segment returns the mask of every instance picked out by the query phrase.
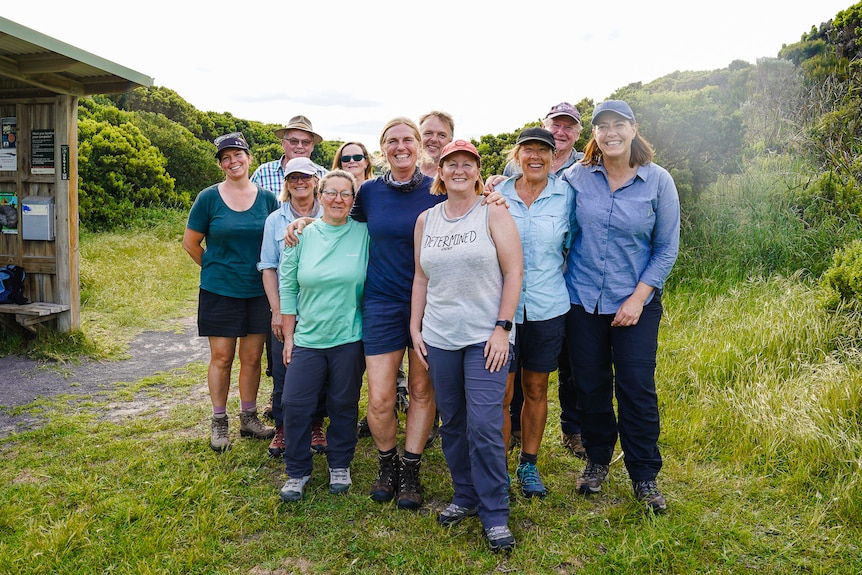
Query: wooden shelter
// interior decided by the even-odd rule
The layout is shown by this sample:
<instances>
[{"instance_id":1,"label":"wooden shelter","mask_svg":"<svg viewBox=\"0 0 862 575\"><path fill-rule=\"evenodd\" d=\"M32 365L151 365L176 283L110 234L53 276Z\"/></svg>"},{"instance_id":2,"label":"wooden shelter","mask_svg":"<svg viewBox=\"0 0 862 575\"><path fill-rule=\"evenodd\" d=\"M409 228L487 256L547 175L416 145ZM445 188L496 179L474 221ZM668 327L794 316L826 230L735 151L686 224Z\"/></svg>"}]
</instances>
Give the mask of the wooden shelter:
<instances>
[{"instance_id":1,"label":"wooden shelter","mask_svg":"<svg viewBox=\"0 0 862 575\"><path fill-rule=\"evenodd\" d=\"M87 95L125 92L140 86L153 86L152 78L0 17L0 265L13 264L23 267L26 273L25 295L33 303L22 305L0 304L0 321L33 330L36 324L44 322L63 332L80 327L77 120L78 97Z\"/></svg>"}]
</instances>

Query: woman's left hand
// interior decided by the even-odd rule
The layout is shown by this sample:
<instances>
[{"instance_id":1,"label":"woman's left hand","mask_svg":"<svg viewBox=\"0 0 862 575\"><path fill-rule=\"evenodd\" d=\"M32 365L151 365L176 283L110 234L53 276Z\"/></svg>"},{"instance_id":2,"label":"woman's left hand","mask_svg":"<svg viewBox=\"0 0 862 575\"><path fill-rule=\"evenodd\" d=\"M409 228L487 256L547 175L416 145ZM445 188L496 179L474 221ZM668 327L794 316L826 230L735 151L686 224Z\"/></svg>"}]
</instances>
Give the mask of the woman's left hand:
<instances>
[{"instance_id":1,"label":"woman's left hand","mask_svg":"<svg viewBox=\"0 0 862 575\"><path fill-rule=\"evenodd\" d=\"M500 328L495 328L484 349L484 356L486 359L485 368L493 373L502 369L506 364L508 358L509 348L509 333Z\"/></svg>"},{"instance_id":2,"label":"woman's left hand","mask_svg":"<svg viewBox=\"0 0 862 575\"><path fill-rule=\"evenodd\" d=\"M613 327L627 327L636 325L643 311L643 303L633 295L626 299L617 311L611 325Z\"/></svg>"}]
</instances>

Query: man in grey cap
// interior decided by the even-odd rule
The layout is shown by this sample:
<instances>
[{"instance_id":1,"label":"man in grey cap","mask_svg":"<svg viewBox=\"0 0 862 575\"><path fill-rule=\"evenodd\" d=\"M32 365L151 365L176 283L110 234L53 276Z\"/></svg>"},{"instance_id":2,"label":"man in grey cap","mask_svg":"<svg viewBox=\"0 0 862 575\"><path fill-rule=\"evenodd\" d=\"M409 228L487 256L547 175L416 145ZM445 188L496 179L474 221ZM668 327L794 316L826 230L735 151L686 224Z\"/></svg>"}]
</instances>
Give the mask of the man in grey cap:
<instances>
[{"instance_id":1,"label":"man in grey cap","mask_svg":"<svg viewBox=\"0 0 862 575\"><path fill-rule=\"evenodd\" d=\"M251 178L252 182L278 195L281 190L284 179L284 167L289 160L298 157L310 158L315 145L319 144L322 140L321 136L314 132L310 121L306 116L299 115L292 118L286 126L275 130L275 134L281 141L282 148L284 153L280 159L262 164L257 168ZM327 170L315 163L319 178L326 174Z\"/></svg>"},{"instance_id":2,"label":"man in grey cap","mask_svg":"<svg viewBox=\"0 0 862 575\"><path fill-rule=\"evenodd\" d=\"M580 113L574 106L567 102L562 102L552 107L543 120L542 126L553 134L556 145L556 149L550 172L561 176L564 170L583 157L583 153L575 150L574 145L579 138L582 130L581 118ZM503 175L507 177L514 175L519 172L518 166L513 162L509 162L504 169Z\"/></svg>"}]
</instances>

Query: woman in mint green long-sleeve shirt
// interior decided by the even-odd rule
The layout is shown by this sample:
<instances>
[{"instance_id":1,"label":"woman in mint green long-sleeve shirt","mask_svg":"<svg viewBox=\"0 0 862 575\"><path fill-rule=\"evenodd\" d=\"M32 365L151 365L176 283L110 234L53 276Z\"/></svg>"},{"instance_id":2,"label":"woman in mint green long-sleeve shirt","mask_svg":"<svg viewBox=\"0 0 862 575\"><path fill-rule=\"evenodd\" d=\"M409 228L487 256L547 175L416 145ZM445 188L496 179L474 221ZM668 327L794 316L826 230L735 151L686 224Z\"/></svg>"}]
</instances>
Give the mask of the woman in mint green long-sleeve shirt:
<instances>
[{"instance_id":1,"label":"woman in mint green long-sleeve shirt","mask_svg":"<svg viewBox=\"0 0 862 575\"><path fill-rule=\"evenodd\" d=\"M288 479L280 491L283 501L300 501L312 470L310 439L312 421L321 392L325 390L326 406L329 417L327 458L330 470L330 493L346 493L351 486L350 465L355 451L359 395L364 365L361 305L365 285L369 240L366 224L348 218L355 194L353 175L341 170L333 170L320 180L319 195L324 215L304 229L301 242L294 247L286 246L279 268L280 300L284 338L283 362L287 367L282 398L285 444L284 458Z\"/></svg>"}]
</instances>

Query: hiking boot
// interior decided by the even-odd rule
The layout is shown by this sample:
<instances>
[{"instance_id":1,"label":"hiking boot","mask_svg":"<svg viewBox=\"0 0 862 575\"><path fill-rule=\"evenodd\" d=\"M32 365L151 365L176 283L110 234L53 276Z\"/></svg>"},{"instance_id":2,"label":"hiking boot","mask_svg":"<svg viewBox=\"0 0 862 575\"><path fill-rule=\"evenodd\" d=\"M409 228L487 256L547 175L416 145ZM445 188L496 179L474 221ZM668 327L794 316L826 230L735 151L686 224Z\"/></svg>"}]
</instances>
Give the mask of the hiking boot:
<instances>
[{"instance_id":1,"label":"hiking boot","mask_svg":"<svg viewBox=\"0 0 862 575\"><path fill-rule=\"evenodd\" d=\"M526 462L520 464L516 470L516 476L521 487L522 494L528 498L536 497L543 498L547 495L547 491L539 475L537 468L533 463Z\"/></svg>"},{"instance_id":2,"label":"hiking boot","mask_svg":"<svg viewBox=\"0 0 862 575\"><path fill-rule=\"evenodd\" d=\"M665 498L658 488L655 480L650 481L645 481L633 482L633 488L637 500L656 513L660 513L666 510L667 507Z\"/></svg>"},{"instance_id":3,"label":"hiking boot","mask_svg":"<svg viewBox=\"0 0 862 575\"><path fill-rule=\"evenodd\" d=\"M442 526L449 527L456 525L463 521L466 517L478 515L478 507L467 508L451 503L449 506L440 512L437 517L437 523Z\"/></svg>"},{"instance_id":4,"label":"hiking boot","mask_svg":"<svg viewBox=\"0 0 862 575\"><path fill-rule=\"evenodd\" d=\"M283 426L278 426L275 428L275 432L268 449L269 454L273 457L279 457L283 455L285 451L285 443Z\"/></svg>"},{"instance_id":5,"label":"hiking boot","mask_svg":"<svg viewBox=\"0 0 862 575\"><path fill-rule=\"evenodd\" d=\"M510 451L516 447L521 447L521 430L512 430L510 436L508 446L508 450Z\"/></svg>"},{"instance_id":6,"label":"hiking boot","mask_svg":"<svg viewBox=\"0 0 862 575\"><path fill-rule=\"evenodd\" d=\"M319 420L313 422L311 437L311 449L313 453L320 454L326 453L328 447L325 433L323 430L323 421Z\"/></svg>"},{"instance_id":7,"label":"hiking boot","mask_svg":"<svg viewBox=\"0 0 862 575\"><path fill-rule=\"evenodd\" d=\"M608 479L609 466L595 463L588 459L585 468L581 476L578 478L576 483L578 491L582 494L587 495L595 494L601 492L601 485Z\"/></svg>"},{"instance_id":8,"label":"hiking boot","mask_svg":"<svg viewBox=\"0 0 862 575\"><path fill-rule=\"evenodd\" d=\"M393 499L399 479L399 468L400 458L396 455L391 457L379 458L379 468L378 475L372 484L370 494L371 499L378 502L387 502Z\"/></svg>"},{"instance_id":9,"label":"hiking boot","mask_svg":"<svg viewBox=\"0 0 862 575\"><path fill-rule=\"evenodd\" d=\"M270 392L267 402L262 411L262 417L270 421L274 421L273 412L273 398L274 394Z\"/></svg>"},{"instance_id":10,"label":"hiking boot","mask_svg":"<svg viewBox=\"0 0 862 575\"><path fill-rule=\"evenodd\" d=\"M496 526L485 530L486 536L488 540L491 550L496 553L502 551L511 551L515 545L515 539L509 528L505 525L500 526Z\"/></svg>"},{"instance_id":11,"label":"hiking boot","mask_svg":"<svg viewBox=\"0 0 862 575\"><path fill-rule=\"evenodd\" d=\"M225 451L230 448L231 444L229 437L229 425L226 413L221 415L213 415L211 421L211 432L210 447L215 451L220 453Z\"/></svg>"},{"instance_id":12,"label":"hiking boot","mask_svg":"<svg viewBox=\"0 0 862 575\"><path fill-rule=\"evenodd\" d=\"M585 459L587 458L585 449L582 442L581 434L578 433L570 434L563 432L561 440L563 447L570 451L575 456L581 459Z\"/></svg>"},{"instance_id":13,"label":"hiking boot","mask_svg":"<svg viewBox=\"0 0 862 575\"><path fill-rule=\"evenodd\" d=\"M409 510L417 510L423 504L422 488L420 480L420 471L421 461L406 461L402 459L402 463L400 473L397 503L398 508Z\"/></svg>"},{"instance_id":14,"label":"hiking boot","mask_svg":"<svg viewBox=\"0 0 862 575\"><path fill-rule=\"evenodd\" d=\"M270 439L274 437L275 433L275 428L263 424L260 420L256 408L253 408L248 410L240 412L240 435L243 437L253 437L259 439Z\"/></svg>"},{"instance_id":15,"label":"hiking boot","mask_svg":"<svg viewBox=\"0 0 862 575\"><path fill-rule=\"evenodd\" d=\"M303 491L305 486L310 479L310 475L299 478L289 478L282 487L279 494L281 499L286 502L291 502L300 501L303 496Z\"/></svg>"},{"instance_id":16,"label":"hiking boot","mask_svg":"<svg viewBox=\"0 0 862 575\"><path fill-rule=\"evenodd\" d=\"M372 435L368 422L367 417L363 417L358 423L357 430L357 437L362 438L371 437Z\"/></svg>"},{"instance_id":17,"label":"hiking boot","mask_svg":"<svg viewBox=\"0 0 862 575\"><path fill-rule=\"evenodd\" d=\"M405 381L403 387L399 384L396 391L396 415L399 411L406 414L409 408L409 402L408 389Z\"/></svg>"},{"instance_id":18,"label":"hiking boot","mask_svg":"<svg viewBox=\"0 0 862 575\"><path fill-rule=\"evenodd\" d=\"M439 434L439 425L440 423L439 414L436 414L433 426L429 433L429 435L425 445L425 449L428 449L432 447Z\"/></svg>"},{"instance_id":19,"label":"hiking boot","mask_svg":"<svg viewBox=\"0 0 862 575\"><path fill-rule=\"evenodd\" d=\"M348 492L352 483L349 468L330 468L330 477L329 490L331 494L344 494Z\"/></svg>"}]
</instances>

